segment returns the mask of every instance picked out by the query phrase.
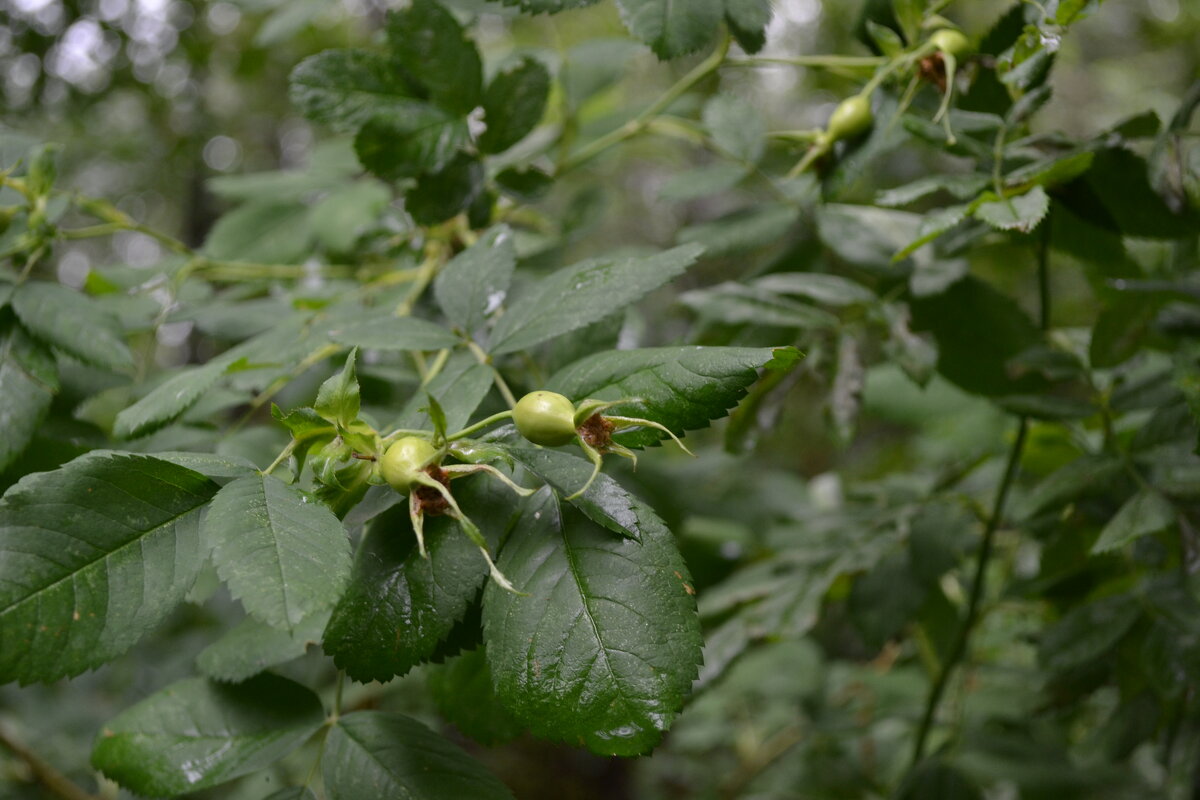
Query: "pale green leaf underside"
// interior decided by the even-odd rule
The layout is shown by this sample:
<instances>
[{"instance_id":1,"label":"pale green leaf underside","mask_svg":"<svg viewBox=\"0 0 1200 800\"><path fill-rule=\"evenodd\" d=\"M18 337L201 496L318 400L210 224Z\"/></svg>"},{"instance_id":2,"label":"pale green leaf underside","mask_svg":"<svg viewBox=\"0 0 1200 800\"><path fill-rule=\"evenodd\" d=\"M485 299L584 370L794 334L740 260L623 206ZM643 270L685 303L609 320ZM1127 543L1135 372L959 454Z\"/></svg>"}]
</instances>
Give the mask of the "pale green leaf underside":
<instances>
[{"instance_id":1,"label":"pale green leaf underside","mask_svg":"<svg viewBox=\"0 0 1200 800\"><path fill-rule=\"evenodd\" d=\"M122 712L100 731L92 756L92 764L126 788L146 796L174 795L213 786L255 771L281 758L318 730L325 718L321 703L310 690L285 678L267 674L238 685L221 685L197 677L177 682Z\"/></svg>"},{"instance_id":2,"label":"pale green leaf underside","mask_svg":"<svg viewBox=\"0 0 1200 800\"><path fill-rule=\"evenodd\" d=\"M529 597L515 596L490 583L484 594L484 618L488 657L499 698L536 735L583 745L600 754L635 755L651 750L680 709L697 673L701 644L700 629L686 567L667 528L645 506L635 509L641 523L641 542L618 536L592 522L570 506L561 505L553 493L545 489L532 502L503 549L498 567Z\"/></svg>"},{"instance_id":3,"label":"pale green leaf underside","mask_svg":"<svg viewBox=\"0 0 1200 800\"><path fill-rule=\"evenodd\" d=\"M305 618L334 606L346 585L350 571L350 544L340 522L327 508L273 477L257 474L229 482L215 497L202 525L206 545L212 548L212 558L219 575L250 614L275 627L294 632Z\"/></svg>"},{"instance_id":4,"label":"pale green leaf underside","mask_svg":"<svg viewBox=\"0 0 1200 800\"><path fill-rule=\"evenodd\" d=\"M120 655L167 616L191 586L203 563L198 526L199 511L219 487L196 472L143 455L93 452L54 471L29 475L8 491L0 502L0 683L46 681L76 675Z\"/></svg>"},{"instance_id":5,"label":"pale green leaf underside","mask_svg":"<svg viewBox=\"0 0 1200 800\"><path fill-rule=\"evenodd\" d=\"M458 747L410 717L386 712L368 711L346 715L330 730L322 760L322 770L326 792L330 800L433 800L437 798L458 798L474 800L512 800L512 794L498 779Z\"/></svg>"}]
</instances>

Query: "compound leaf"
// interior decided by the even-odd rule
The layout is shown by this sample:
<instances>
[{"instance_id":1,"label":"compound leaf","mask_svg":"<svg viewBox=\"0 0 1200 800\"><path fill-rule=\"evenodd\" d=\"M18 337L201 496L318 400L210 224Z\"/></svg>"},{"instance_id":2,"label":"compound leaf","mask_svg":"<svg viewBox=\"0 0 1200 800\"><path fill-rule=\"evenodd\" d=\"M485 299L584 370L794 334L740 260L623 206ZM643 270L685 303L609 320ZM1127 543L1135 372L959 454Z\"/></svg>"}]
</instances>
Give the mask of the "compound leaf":
<instances>
[{"instance_id":1,"label":"compound leaf","mask_svg":"<svg viewBox=\"0 0 1200 800\"><path fill-rule=\"evenodd\" d=\"M127 369L133 367L133 357L122 338L117 321L82 294L59 284L44 282L29 282L18 288L11 299L13 308L24 327L37 338L86 363L115 370Z\"/></svg>"},{"instance_id":2,"label":"compound leaf","mask_svg":"<svg viewBox=\"0 0 1200 800\"><path fill-rule=\"evenodd\" d=\"M59 387L57 368L52 354L28 335L18 323L10 318L6 323L0 323L0 428L5 432L0 439L0 472L7 468L27 447Z\"/></svg>"}]
</instances>

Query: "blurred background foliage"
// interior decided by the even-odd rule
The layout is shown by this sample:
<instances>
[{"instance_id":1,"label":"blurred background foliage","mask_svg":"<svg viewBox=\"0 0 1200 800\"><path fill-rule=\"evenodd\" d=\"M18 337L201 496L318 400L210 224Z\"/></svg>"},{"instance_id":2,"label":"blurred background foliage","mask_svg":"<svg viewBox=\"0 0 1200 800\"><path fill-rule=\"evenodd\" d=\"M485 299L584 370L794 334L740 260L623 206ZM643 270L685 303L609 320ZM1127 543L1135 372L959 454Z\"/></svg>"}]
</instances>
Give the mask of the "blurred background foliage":
<instances>
[{"instance_id":1,"label":"blurred background foliage","mask_svg":"<svg viewBox=\"0 0 1200 800\"><path fill-rule=\"evenodd\" d=\"M695 463L660 455L618 478L648 496L679 535L695 575L712 647L706 672L718 672L723 599L716 587L756 554L805 544L814 589L796 600L811 631L801 639L761 642L698 694L661 749L646 760L607 760L523 738L488 750L466 743L524 798L880 798L908 765L912 715L928 689L922 661L938 650L936 626L899 644L893 636L919 606L927 619L945 603L951 632L965 585L953 578L906 589L911 571L876 567L907 556L922 536L888 538L895 525L955 540L932 549L966 552L975 544L980 507L998 482L1012 427L994 405L936 378L922 391L876 353L865 353L863 409L854 431L841 431L827 408L827 353L817 345L782 403L757 409L776 421L751 455L721 454L721 430L699 437L710 445ZM199 247L220 215L257 191L306 193L357 169L344 143L306 122L288 102L287 75L300 59L326 48L363 45L377 36L387 3L370 0L0 0L0 81L4 110L0 147L16 152L32 141L62 142L61 184L110 200L136 219ZM974 644L987 669L973 670L952 705L971 744L954 768L988 788L987 798L1146 797L1146 785L1161 785L1161 762L1130 730L1156 725L1153 709L1120 703L1127 726L1107 725L1119 704L1116 689L1107 686L1054 713L1055 700L1089 684L1087 659L1065 665L1070 681L1035 669L1044 608L1031 586L996 601ZM1110 0L1063 37L1051 82L1055 98L1036 120L1035 129L1089 137L1147 109L1168 120L1200 70L1200 4L1191 0ZM704 150L668 137L643 137L561 182L540 204L575 226L567 246L543 248L532 234L522 241L526 258L558 266L619 244L668 246L682 231L749 204L760 186L668 203L671 177L711 159ZM550 109L578 108L582 139L612 128L687 71L690 59L664 64L626 35L611 3L555 17L522 18L492 2L458 0L447 5L481 16L474 32L489 64L515 48L571 67ZM0 722L62 771L88 784L90 740L103 721L153 689L192 672L194 656L239 615L235 603L221 595L185 610L127 658L61 686L0 689ZM643 343L781 344L790 333L707 322L683 293L720 282L838 262L814 224L804 225L754 255L711 260L627 315L623 325ZM721 88L751 98L773 130L819 126L860 81L825 70L780 67L722 70ZM860 4L835 0L778 0L763 57L869 53L857 36ZM95 266L152 268L168 256L151 236L130 232L60 246L53 263L61 282L80 287ZM876 191L954 167L955 157L910 144L875 160L842 199L869 201ZM1036 308L1029 248L1002 239L970 250L971 270ZM1097 298L1079 265L1057 250L1052 256L1054 323L1065 335L1094 323ZM403 708L437 724L437 666L389 684L351 689L349 706ZM1029 475L1044 476L1081 453L1077 437L1063 425L1034 423L1022 465ZM193 326L215 334L246 321L217 317L162 326L152 346L162 367L194 361ZM312 762L303 751L273 771L198 797L258 798ZM1032 582L1038 575L1036 546L1002 532L996 573ZM1011 5L1001 0L961 0L944 12L975 38ZM46 796L30 784L29 764L0 749L0 796L21 800ZM983 797L931 767L911 797ZM906 505L959 470L962 504ZM329 663L312 653L281 669L300 680L327 683ZM872 548L870 580L849 580L855 563L821 571L865 541ZM1142 242L1135 253L1148 273L1171 258L1166 244ZM795 152L776 146L766 155L769 172L786 170ZM301 381L278 400L284 406L313 388ZM678 112L696 114L703 97L688 97Z\"/></svg>"}]
</instances>

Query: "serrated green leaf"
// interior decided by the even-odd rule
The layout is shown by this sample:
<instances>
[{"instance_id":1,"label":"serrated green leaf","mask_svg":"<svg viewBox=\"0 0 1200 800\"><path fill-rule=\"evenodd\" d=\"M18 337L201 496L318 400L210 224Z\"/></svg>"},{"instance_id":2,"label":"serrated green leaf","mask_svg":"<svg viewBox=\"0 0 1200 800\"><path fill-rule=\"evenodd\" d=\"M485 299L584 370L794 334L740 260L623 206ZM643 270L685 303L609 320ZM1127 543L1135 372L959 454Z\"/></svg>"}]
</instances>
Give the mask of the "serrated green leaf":
<instances>
[{"instance_id":1,"label":"serrated green leaf","mask_svg":"<svg viewBox=\"0 0 1200 800\"><path fill-rule=\"evenodd\" d=\"M1083 456L1068 463L1045 478L1021 502L1014 504L1013 517L1017 519L1027 518L1039 513L1055 509L1082 496L1102 494L1110 490L1110 482L1122 473L1123 468L1119 458L1111 456Z\"/></svg>"},{"instance_id":2,"label":"serrated green leaf","mask_svg":"<svg viewBox=\"0 0 1200 800\"><path fill-rule=\"evenodd\" d=\"M464 427L491 389L494 380L492 368L478 362L472 354L460 351L451 357L436 378L429 382L424 391L436 398L444 411L448 430L456 431ZM432 425L427 412L422 409L426 404L424 394L418 393L412 396L397 420L396 427L427 429Z\"/></svg>"},{"instance_id":3,"label":"serrated green leaf","mask_svg":"<svg viewBox=\"0 0 1200 800\"><path fill-rule=\"evenodd\" d=\"M520 734L524 728L503 706L496 696L484 648L477 648L449 660L443 667L430 673L428 679L430 693L441 714L459 730L481 744L492 745L507 742Z\"/></svg>"},{"instance_id":4,"label":"serrated green leaf","mask_svg":"<svg viewBox=\"0 0 1200 800\"><path fill-rule=\"evenodd\" d=\"M598 754L633 755L647 752L658 742L681 707L699 668L701 636L687 569L668 530L647 507L636 506L641 525L641 541L615 536L569 506L560 505L554 493L544 489L530 504L503 548L498 567L530 597L515 596L490 583L484 594L485 638L496 691L503 703L537 736L582 744Z\"/></svg>"},{"instance_id":5,"label":"serrated green leaf","mask_svg":"<svg viewBox=\"0 0 1200 800\"><path fill-rule=\"evenodd\" d=\"M354 346L348 355L342 370L324 381L319 388L313 409L318 415L334 424L341 430L346 430L357 420L361 404L360 391L356 371L358 348Z\"/></svg>"},{"instance_id":6,"label":"serrated green leaf","mask_svg":"<svg viewBox=\"0 0 1200 800\"><path fill-rule=\"evenodd\" d=\"M269 668L298 658L305 653L310 644L319 644L331 612L323 611L305 619L290 633L270 626L256 618L247 616L239 624L201 651L196 660L196 665L200 672L212 679L229 682L241 682Z\"/></svg>"},{"instance_id":7,"label":"serrated green leaf","mask_svg":"<svg viewBox=\"0 0 1200 800\"><path fill-rule=\"evenodd\" d=\"M429 558L420 558L405 507L376 522L368 532L356 561L352 583L337 606L325 633L324 649L345 672L359 682L391 680L430 658L466 611L488 574L488 566L477 548L462 531L457 522L445 516L426 518L424 532ZM478 525L493 548L498 543L514 511L514 494L483 475L455 481L451 487L460 506Z\"/></svg>"},{"instance_id":8,"label":"serrated green leaf","mask_svg":"<svg viewBox=\"0 0 1200 800\"><path fill-rule=\"evenodd\" d=\"M28 282L17 288L11 299L12 307L23 326L35 337L86 363L115 370L130 369L133 365L133 356L124 341L116 320L100 308L97 303L77 292L56 283Z\"/></svg>"},{"instance_id":9,"label":"serrated green leaf","mask_svg":"<svg viewBox=\"0 0 1200 800\"><path fill-rule=\"evenodd\" d=\"M747 388L758 378L757 369L769 365L785 368L800 357L794 348L738 348L690 346L641 349L601 353L582 359L555 374L547 383L545 388L565 395L575 401L591 398L610 400L639 398L640 402L613 407L604 413L647 418L660 423L678 433L707 426L710 421L724 416L746 393ZM658 442L665 435L658 431L644 428L617 435L618 440L629 446L647 446Z\"/></svg>"},{"instance_id":10,"label":"serrated green leaf","mask_svg":"<svg viewBox=\"0 0 1200 800\"><path fill-rule=\"evenodd\" d=\"M492 229L483 235L469 248L455 257L440 271L434 284L435 297L449 320L469 334L478 329L489 315L500 307L508 290L516 262L513 231L504 225Z\"/></svg>"},{"instance_id":11,"label":"serrated green leaf","mask_svg":"<svg viewBox=\"0 0 1200 800\"><path fill-rule=\"evenodd\" d=\"M335 325L329 329L330 338L339 343L368 350L402 351L411 350L436 350L455 347L459 342L458 337L440 325L419 318L388 315L359 320L350 320Z\"/></svg>"},{"instance_id":12,"label":"serrated green leaf","mask_svg":"<svg viewBox=\"0 0 1200 800\"><path fill-rule=\"evenodd\" d=\"M893 255L916 237L922 217L913 213L867 206L831 203L821 206L817 213L818 234L823 244L848 263L866 268L886 268L890 273Z\"/></svg>"},{"instance_id":13,"label":"serrated green leaf","mask_svg":"<svg viewBox=\"0 0 1200 800\"><path fill-rule=\"evenodd\" d=\"M517 65L497 74L488 86L483 98L484 117L487 127L479 140L480 149L486 153L500 153L510 148L531 132L540 122L545 111L550 87L550 75L540 61L527 56Z\"/></svg>"},{"instance_id":14,"label":"serrated green leaf","mask_svg":"<svg viewBox=\"0 0 1200 800\"><path fill-rule=\"evenodd\" d=\"M766 28L771 23L772 9L770 0L725 0L724 5L725 20L737 42L745 52L752 54L761 50L766 40Z\"/></svg>"},{"instance_id":15,"label":"serrated green leaf","mask_svg":"<svg viewBox=\"0 0 1200 800\"><path fill-rule=\"evenodd\" d=\"M715 143L734 158L751 164L757 163L765 152L767 127L765 120L756 106L744 98L729 94L719 94L710 99L703 109L703 121Z\"/></svg>"},{"instance_id":16,"label":"serrated green leaf","mask_svg":"<svg viewBox=\"0 0 1200 800\"><path fill-rule=\"evenodd\" d=\"M903 260L925 245L936 239L959 224L966 219L970 210L970 204L960 204L928 212L921 220L916 233L916 237L907 243L892 256L892 261ZM937 292L932 291L920 292L916 294L932 294ZM939 282L938 286L939 290L945 287Z\"/></svg>"},{"instance_id":17,"label":"serrated green leaf","mask_svg":"<svg viewBox=\"0 0 1200 800\"><path fill-rule=\"evenodd\" d=\"M601 471L584 494L569 500L592 521L620 535L640 539L640 525L635 509L635 499L612 478ZM564 498L573 494L591 478L592 464L585 459L550 449L514 448L508 451L511 457L551 486Z\"/></svg>"},{"instance_id":18,"label":"serrated green leaf","mask_svg":"<svg viewBox=\"0 0 1200 800\"><path fill-rule=\"evenodd\" d=\"M555 337L600 320L681 274L696 261L704 249L696 245L683 245L647 258L605 258L591 259L560 270L540 280L517 298L497 323L491 335L490 352L501 354L527 349Z\"/></svg>"},{"instance_id":19,"label":"serrated green leaf","mask_svg":"<svg viewBox=\"0 0 1200 800\"><path fill-rule=\"evenodd\" d=\"M459 748L414 719L398 714L374 711L347 714L334 725L326 741L322 764L325 789L330 800L395 800L399 798L468 798L472 800L513 800L512 794L499 780Z\"/></svg>"},{"instance_id":20,"label":"serrated green leaf","mask_svg":"<svg viewBox=\"0 0 1200 800\"><path fill-rule=\"evenodd\" d=\"M6 313L0 322L0 428L3 432L0 442L0 474L25 450L59 389L58 372L52 353L35 341Z\"/></svg>"},{"instance_id":21,"label":"serrated green leaf","mask_svg":"<svg viewBox=\"0 0 1200 800\"><path fill-rule=\"evenodd\" d=\"M978 205L973 212L975 216L1000 230L1013 230L1025 233L1031 232L1041 221L1049 210L1049 197L1041 185L1037 185L1024 194L1010 197L989 199Z\"/></svg>"},{"instance_id":22,"label":"serrated green leaf","mask_svg":"<svg viewBox=\"0 0 1200 800\"><path fill-rule=\"evenodd\" d=\"M389 111L401 112L418 102L395 61L381 54L362 50L338 49L321 52L302 61L293 69L289 79L290 101L309 119L329 125L338 131L355 131L375 115Z\"/></svg>"},{"instance_id":23,"label":"serrated green leaf","mask_svg":"<svg viewBox=\"0 0 1200 800\"><path fill-rule=\"evenodd\" d=\"M28 475L7 491L0 503L0 683L46 681L77 675L121 654L162 621L183 598L204 563L198 527L199 513L219 487L196 472L146 456L96 451L56 470Z\"/></svg>"},{"instance_id":24,"label":"serrated green leaf","mask_svg":"<svg viewBox=\"0 0 1200 800\"><path fill-rule=\"evenodd\" d=\"M178 681L119 714L101 730L92 753L92 764L121 785L137 793L150 796L174 795L214 786L265 767L295 749L320 728L325 719L321 703L309 689L281 677L267 674L236 685L224 685L197 678Z\"/></svg>"},{"instance_id":25,"label":"serrated green leaf","mask_svg":"<svg viewBox=\"0 0 1200 800\"><path fill-rule=\"evenodd\" d=\"M184 369L162 383L135 403L117 414L113 429L113 436L124 439L130 439L150 433L171 422L193 406L206 394L223 374L228 366L228 361L224 359L215 359L203 365Z\"/></svg>"},{"instance_id":26,"label":"serrated green leaf","mask_svg":"<svg viewBox=\"0 0 1200 800\"><path fill-rule=\"evenodd\" d=\"M312 232L308 222L308 207L302 203L267 200L247 203L221 217L209 232L204 245L204 253L214 259L292 264L299 263L308 252L312 241Z\"/></svg>"},{"instance_id":27,"label":"serrated green leaf","mask_svg":"<svg viewBox=\"0 0 1200 800\"><path fill-rule=\"evenodd\" d=\"M403 67L429 90L431 97L436 104L456 114L465 115L481 103L482 97L482 63L476 45L466 37L463 28L452 14L434 0L415 0L410 7L389 15L386 28L387 40L393 54Z\"/></svg>"},{"instance_id":28,"label":"serrated green leaf","mask_svg":"<svg viewBox=\"0 0 1200 800\"><path fill-rule=\"evenodd\" d=\"M364 167L384 179L394 181L444 169L468 142L470 138L465 120L433 105L413 102L400 109L382 110L371 117L361 128L355 138L355 152Z\"/></svg>"},{"instance_id":29,"label":"serrated green leaf","mask_svg":"<svg viewBox=\"0 0 1200 800\"><path fill-rule=\"evenodd\" d=\"M349 580L351 562L349 542L339 520L328 509L272 476L257 474L238 479L226 485L217 494L203 521L202 531L206 545L212 549L213 564L235 598L241 601L247 612L272 626L294 632L307 617L334 606Z\"/></svg>"},{"instance_id":30,"label":"serrated green leaf","mask_svg":"<svg viewBox=\"0 0 1200 800\"><path fill-rule=\"evenodd\" d=\"M1092 548L1093 553L1106 552L1120 548L1141 537L1164 529L1172 525L1176 518L1175 506L1160 493L1151 488L1145 488L1127 500L1113 517L1107 523Z\"/></svg>"},{"instance_id":31,"label":"serrated green leaf","mask_svg":"<svg viewBox=\"0 0 1200 800\"><path fill-rule=\"evenodd\" d=\"M482 163L475 156L459 153L457 157L448 163L442 170L421 175L416 184L406 195L406 209L417 224L427 226L439 224L469 209L486 192L485 171Z\"/></svg>"},{"instance_id":32,"label":"serrated green leaf","mask_svg":"<svg viewBox=\"0 0 1200 800\"><path fill-rule=\"evenodd\" d=\"M722 0L690 0L686 4L672 0L618 0L621 17L627 29L637 38L648 45L660 59L670 59L698 50L712 39L724 13Z\"/></svg>"}]
</instances>

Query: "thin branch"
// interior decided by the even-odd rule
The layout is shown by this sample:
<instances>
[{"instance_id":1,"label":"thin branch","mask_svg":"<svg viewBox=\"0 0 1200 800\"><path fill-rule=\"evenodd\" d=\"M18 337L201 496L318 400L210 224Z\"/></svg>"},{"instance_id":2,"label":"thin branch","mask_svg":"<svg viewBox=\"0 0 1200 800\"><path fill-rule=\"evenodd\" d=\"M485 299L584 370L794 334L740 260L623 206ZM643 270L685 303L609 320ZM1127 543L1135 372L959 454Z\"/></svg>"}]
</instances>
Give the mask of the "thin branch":
<instances>
[{"instance_id":1,"label":"thin branch","mask_svg":"<svg viewBox=\"0 0 1200 800\"><path fill-rule=\"evenodd\" d=\"M27 764L36 780L48 790L65 800L100 800L97 795L91 794L57 770L7 731L4 727L0 727L0 744Z\"/></svg>"}]
</instances>

